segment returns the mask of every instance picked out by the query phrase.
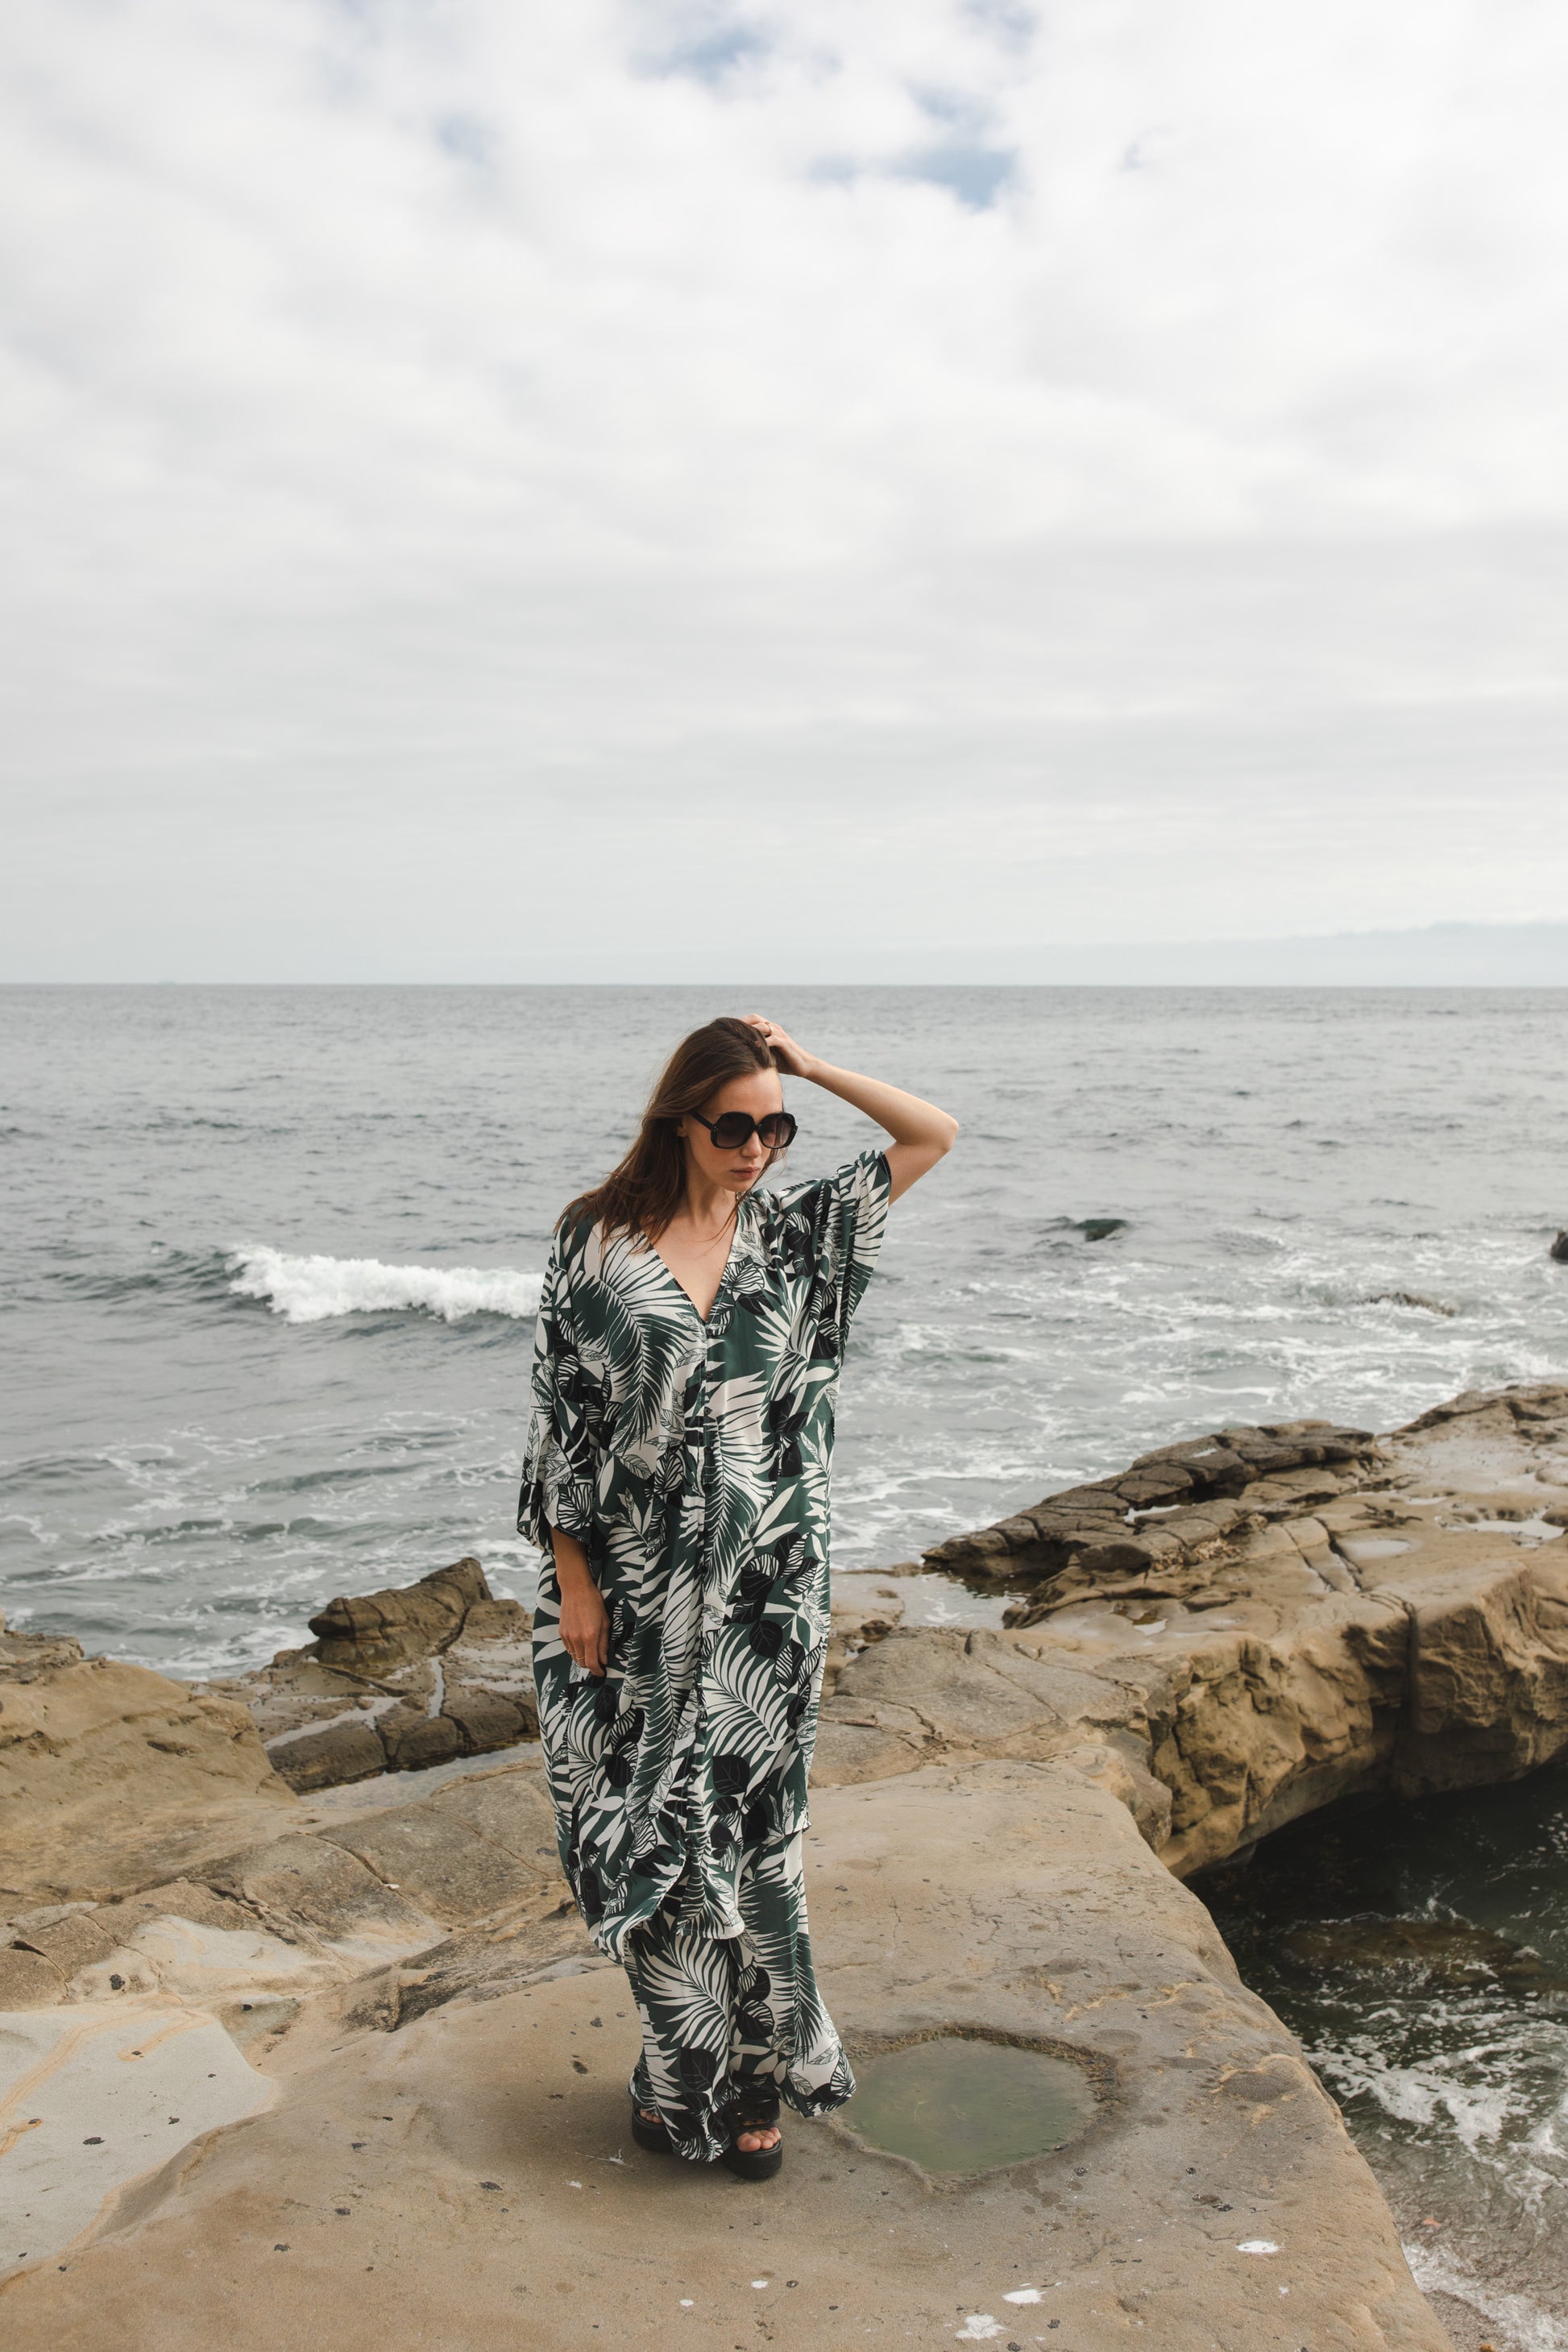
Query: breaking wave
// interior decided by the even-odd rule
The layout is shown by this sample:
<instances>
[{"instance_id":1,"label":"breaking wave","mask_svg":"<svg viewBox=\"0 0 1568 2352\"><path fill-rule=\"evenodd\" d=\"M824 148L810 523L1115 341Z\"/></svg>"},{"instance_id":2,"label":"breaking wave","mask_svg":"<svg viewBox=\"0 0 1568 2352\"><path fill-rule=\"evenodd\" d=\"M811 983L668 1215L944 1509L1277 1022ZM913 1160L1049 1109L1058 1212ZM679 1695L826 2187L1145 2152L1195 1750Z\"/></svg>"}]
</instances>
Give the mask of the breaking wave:
<instances>
[{"instance_id":1,"label":"breaking wave","mask_svg":"<svg viewBox=\"0 0 1568 2352\"><path fill-rule=\"evenodd\" d=\"M261 1300L290 1324L311 1323L360 1313L423 1312L450 1323L484 1314L531 1319L537 1312L542 1277L536 1273L502 1268L440 1267L390 1265L372 1258L341 1258L321 1255L296 1255L268 1247L244 1247L230 1255L230 1291L238 1296Z\"/></svg>"}]
</instances>

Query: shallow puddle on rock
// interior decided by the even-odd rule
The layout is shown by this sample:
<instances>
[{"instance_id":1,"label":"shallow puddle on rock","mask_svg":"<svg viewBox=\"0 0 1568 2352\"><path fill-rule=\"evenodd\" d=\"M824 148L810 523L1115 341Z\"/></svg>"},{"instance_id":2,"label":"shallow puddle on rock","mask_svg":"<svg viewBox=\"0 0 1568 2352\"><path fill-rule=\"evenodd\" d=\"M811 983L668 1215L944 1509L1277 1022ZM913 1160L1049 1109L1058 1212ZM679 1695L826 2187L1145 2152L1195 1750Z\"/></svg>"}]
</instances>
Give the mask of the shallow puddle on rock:
<instances>
[{"instance_id":1,"label":"shallow puddle on rock","mask_svg":"<svg viewBox=\"0 0 1568 2352\"><path fill-rule=\"evenodd\" d=\"M857 2066L858 2088L845 2118L862 2139L881 2149L914 2160L929 2172L972 2172L999 2167L1052 2151L1081 2134L1094 2118L1095 2102L1090 2084L1079 2066L1027 2049L952 2036L924 2042Z\"/></svg>"}]
</instances>

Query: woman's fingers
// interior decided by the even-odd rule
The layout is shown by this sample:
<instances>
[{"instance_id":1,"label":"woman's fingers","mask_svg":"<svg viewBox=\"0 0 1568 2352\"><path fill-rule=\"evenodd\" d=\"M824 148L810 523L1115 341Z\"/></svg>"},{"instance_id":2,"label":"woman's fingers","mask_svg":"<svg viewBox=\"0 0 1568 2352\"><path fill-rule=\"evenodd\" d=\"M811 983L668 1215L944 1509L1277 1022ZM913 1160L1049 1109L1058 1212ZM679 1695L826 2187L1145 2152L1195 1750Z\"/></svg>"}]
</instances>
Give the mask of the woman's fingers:
<instances>
[{"instance_id":1,"label":"woman's fingers","mask_svg":"<svg viewBox=\"0 0 1568 2352\"><path fill-rule=\"evenodd\" d=\"M773 1052L778 1066L792 1075L802 1075L804 1071L802 1050L789 1034L777 1024L759 1013L745 1016L748 1024L756 1027Z\"/></svg>"},{"instance_id":2,"label":"woman's fingers","mask_svg":"<svg viewBox=\"0 0 1568 2352\"><path fill-rule=\"evenodd\" d=\"M559 1628L560 1638L574 1664L600 1677L607 1666L609 1617L596 1586L587 1585L574 1584L563 1592Z\"/></svg>"}]
</instances>

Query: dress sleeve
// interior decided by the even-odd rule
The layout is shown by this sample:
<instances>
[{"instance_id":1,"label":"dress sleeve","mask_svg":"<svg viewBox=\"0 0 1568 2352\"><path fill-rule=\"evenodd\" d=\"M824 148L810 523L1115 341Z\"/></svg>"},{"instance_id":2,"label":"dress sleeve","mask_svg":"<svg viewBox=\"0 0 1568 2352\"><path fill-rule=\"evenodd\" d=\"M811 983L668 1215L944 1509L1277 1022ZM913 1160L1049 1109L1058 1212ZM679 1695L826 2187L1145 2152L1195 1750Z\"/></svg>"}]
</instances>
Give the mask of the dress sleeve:
<instances>
[{"instance_id":1,"label":"dress sleeve","mask_svg":"<svg viewBox=\"0 0 1568 2352\"><path fill-rule=\"evenodd\" d=\"M836 1322L841 1335L845 1334L870 1281L883 1239L890 1191L890 1171L883 1150L866 1152L830 1177L807 1183L782 1194L780 1204L788 1221L809 1244L816 1280L823 1293L824 1320Z\"/></svg>"},{"instance_id":2,"label":"dress sleeve","mask_svg":"<svg viewBox=\"0 0 1568 2352\"><path fill-rule=\"evenodd\" d=\"M544 1554L552 1552L551 1528L560 1528L586 1544L593 1525L599 1450L574 1316L570 1247L566 1234L558 1234L542 1285L531 1371L531 1396L518 1515L518 1531Z\"/></svg>"}]
</instances>

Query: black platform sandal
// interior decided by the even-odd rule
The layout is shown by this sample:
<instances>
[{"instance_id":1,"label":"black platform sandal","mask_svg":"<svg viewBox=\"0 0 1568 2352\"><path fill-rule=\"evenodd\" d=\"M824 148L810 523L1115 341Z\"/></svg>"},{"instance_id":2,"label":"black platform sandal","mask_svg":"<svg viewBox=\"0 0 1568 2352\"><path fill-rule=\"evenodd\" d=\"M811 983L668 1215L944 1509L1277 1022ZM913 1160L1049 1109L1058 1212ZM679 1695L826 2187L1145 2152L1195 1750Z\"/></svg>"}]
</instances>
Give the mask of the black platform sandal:
<instances>
[{"instance_id":1,"label":"black platform sandal","mask_svg":"<svg viewBox=\"0 0 1568 2352\"><path fill-rule=\"evenodd\" d=\"M645 2116L634 2098L632 2105L632 2135L637 2145L649 2152L673 2154L673 2147L665 2126L658 2117Z\"/></svg>"},{"instance_id":2,"label":"black platform sandal","mask_svg":"<svg viewBox=\"0 0 1568 2352\"><path fill-rule=\"evenodd\" d=\"M763 2180L775 2176L783 2167L784 2152L782 2139L766 2149L742 2150L736 2144L741 2134L776 2127L780 2112L777 2093L746 2085L740 2091L731 2120L731 2141L721 2159L736 2177L749 2180Z\"/></svg>"}]
</instances>

